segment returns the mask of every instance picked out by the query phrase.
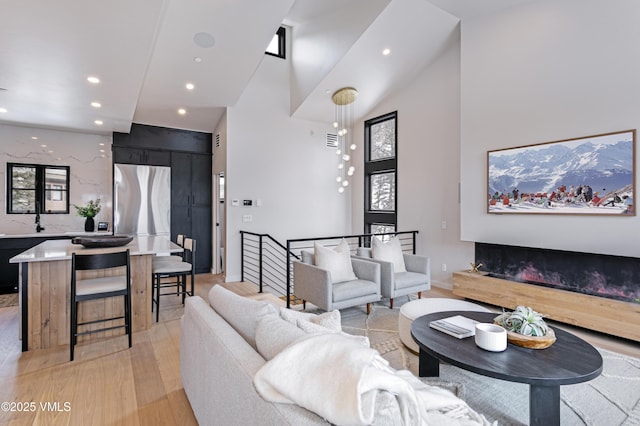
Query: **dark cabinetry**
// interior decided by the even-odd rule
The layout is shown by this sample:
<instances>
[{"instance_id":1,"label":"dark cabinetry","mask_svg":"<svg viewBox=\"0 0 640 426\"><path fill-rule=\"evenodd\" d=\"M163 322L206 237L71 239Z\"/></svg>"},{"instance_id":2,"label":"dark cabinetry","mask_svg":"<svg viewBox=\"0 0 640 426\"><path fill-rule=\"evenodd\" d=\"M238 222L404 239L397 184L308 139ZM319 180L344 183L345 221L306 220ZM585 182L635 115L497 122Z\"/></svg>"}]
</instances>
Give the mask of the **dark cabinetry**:
<instances>
[{"instance_id":1,"label":"dark cabinetry","mask_svg":"<svg viewBox=\"0 0 640 426\"><path fill-rule=\"evenodd\" d=\"M171 153L168 151L132 148L126 147L113 146L113 159L115 163L126 164L138 164L147 165L170 166L171 162Z\"/></svg>"},{"instance_id":2,"label":"dark cabinetry","mask_svg":"<svg viewBox=\"0 0 640 426\"><path fill-rule=\"evenodd\" d=\"M212 263L212 134L136 124L133 124L130 133L113 133L113 163L139 164L165 166L171 166L171 239L175 242L177 234L183 234L196 240L196 273L210 272Z\"/></svg>"},{"instance_id":3,"label":"dark cabinetry","mask_svg":"<svg viewBox=\"0 0 640 426\"><path fill-rule=\"evenodd\" d=\"M51 236L49 237L34 237L12 238L0 238L0 294L16 292L19 280L19 264L9 263L9 259L49 239L70 239L72 236Z\"/></svg>"},{"instance_id":4,"label":"dark cabinetry","mask_svg":"<svg viewBox=\"0 0 640 426\"><path fill-rule=\"evenodd\" d=\"M183 234L196 240L196 273L210 272L212 251L211 239L212 231L212 167L210 155L173 152L171 166L172 171L171 236L174 242L178 234Z\"/></svg>"}]
</instances>

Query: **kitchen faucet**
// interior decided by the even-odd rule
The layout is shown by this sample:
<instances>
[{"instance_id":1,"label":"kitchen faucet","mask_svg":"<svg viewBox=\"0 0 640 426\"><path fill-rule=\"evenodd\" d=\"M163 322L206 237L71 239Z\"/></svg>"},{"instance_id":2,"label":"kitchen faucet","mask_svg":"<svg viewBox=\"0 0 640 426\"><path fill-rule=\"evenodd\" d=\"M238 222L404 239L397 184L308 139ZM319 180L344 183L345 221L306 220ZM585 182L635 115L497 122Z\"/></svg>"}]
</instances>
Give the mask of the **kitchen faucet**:
<instances>
[{"instance_id":1,"label":"kitchen faucet","mask_svg":"<svg viewBox=\"0 0 640 426\"><path fill-rule=\"evenodd\" d=\"M40 225L40 203L38 202L36 202L35 210L36 210L35 222L36 224L36 232L38 232L38 233L46 229Z\"/></svg>"}]
</instances>

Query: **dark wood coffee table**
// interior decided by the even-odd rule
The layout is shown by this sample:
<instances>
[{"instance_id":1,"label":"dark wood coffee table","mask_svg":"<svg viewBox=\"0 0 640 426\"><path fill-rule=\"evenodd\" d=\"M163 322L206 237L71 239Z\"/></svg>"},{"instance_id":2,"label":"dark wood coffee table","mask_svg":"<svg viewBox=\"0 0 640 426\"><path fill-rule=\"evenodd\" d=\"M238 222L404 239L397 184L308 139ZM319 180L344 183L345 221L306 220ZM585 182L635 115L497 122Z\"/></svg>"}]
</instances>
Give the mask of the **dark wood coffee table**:
<instances>
[{"instance_id":1,"label":"dark wood coffee table","mask_svg":"<svg viewBox=\"0 0 640 426\"><path fill-rule=\"evenodd\" d=\"M498 314L492 313L460 311L450 311L429 314L415 319L411 327L412 336L419 346L419 377L439 376L439 363L442 361L472 372L494 378L529 384L530 425L560 425L560 386L588 381L593 379L601 373L603 364L601 355L592 345L572 334L554 327L557 340L551 347L544 349L529 349L509 344L504 352L488 352L476 346L474 337L458 339L429 327L429 322L454 315L462 315L481 322L491 323Z\"/></svg>"}]
</instances>

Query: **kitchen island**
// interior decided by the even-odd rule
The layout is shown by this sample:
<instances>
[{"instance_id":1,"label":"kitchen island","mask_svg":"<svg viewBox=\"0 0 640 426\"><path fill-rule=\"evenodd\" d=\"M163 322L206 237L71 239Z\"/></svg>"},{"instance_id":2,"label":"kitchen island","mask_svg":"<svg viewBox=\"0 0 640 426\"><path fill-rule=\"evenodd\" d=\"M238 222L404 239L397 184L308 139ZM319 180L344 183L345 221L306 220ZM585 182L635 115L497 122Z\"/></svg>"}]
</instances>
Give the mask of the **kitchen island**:
<instances>
[{"instance_id":1,"label":"kitchen island","mask_svg":"<svg viewBox=\"0 0 640 426\"><path fill-rule=\"evenodd\" d=\"M19 297L21 313L20 330L23 351L69 344L71 261L72 253L87 254L122 251L129 248L131 259L132 323L134 332L150 328L152 324L151 306L152 260L153 256L181 252L182 248L165 237L151 236L135 237L127 246L89 249L66 240L47 240L11 258L10 263L19 263ZM115 298L83 302L78 307L79 322L90 321L97 318L118 316L122 314L123 309L121 301ZM120 329L97 334L81 336L80 341L101 338L110 335L124 334L124 330ZM104 271L81 271L82 277L90 278L104 275Z\"/></svg>"}]
</instances>

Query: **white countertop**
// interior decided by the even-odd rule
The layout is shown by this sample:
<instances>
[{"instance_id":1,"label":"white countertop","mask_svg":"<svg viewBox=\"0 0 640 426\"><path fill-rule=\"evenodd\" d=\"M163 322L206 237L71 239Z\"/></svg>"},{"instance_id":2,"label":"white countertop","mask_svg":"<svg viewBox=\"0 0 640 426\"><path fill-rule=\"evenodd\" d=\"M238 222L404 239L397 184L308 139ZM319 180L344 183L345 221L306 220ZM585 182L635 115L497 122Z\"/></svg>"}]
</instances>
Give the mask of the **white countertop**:
<instances>
[{"instance_id":1,"label":"white countertop","mask_svg":"<svg viewBox=\"0 0 640 426\"><path fill-rule=\"evenodd\" d=\"M129 249L132 256L139 255L154 254L167 255L170 253L182 252L183 248L172 242L167 237L141 236L133 239L129 244L120 247L98 248L93 248L89 249L77 244L72 244L70 239L53 240L49 240L35 246L11 258L8 263L17 263L47 261L66 260L71 258L73 252L80 253L95 253L120 251L125 249Z\"/></svg>"},{"instance_id":2,"label":"white countertop","mask_svg":"<svg viewBox=\"0 0 640 426\"><path fill-rule=\"evenodd\" d=\"M0 234L0 239L13 238L30 238L37 237L41 238L54 237L61 237L84 236L91 236L112 235L111 231L94 232L74 231L70 231L66 232L53 232L49 233L43 232L38 233L22 234Z\"/></svg>"}]
</instances>

